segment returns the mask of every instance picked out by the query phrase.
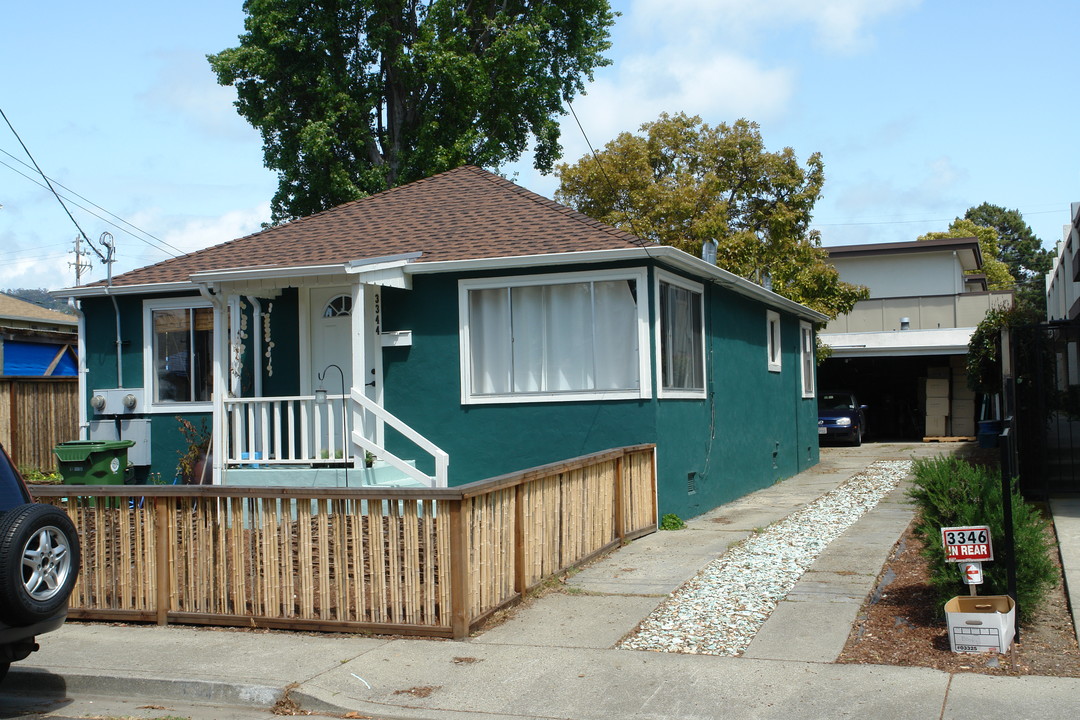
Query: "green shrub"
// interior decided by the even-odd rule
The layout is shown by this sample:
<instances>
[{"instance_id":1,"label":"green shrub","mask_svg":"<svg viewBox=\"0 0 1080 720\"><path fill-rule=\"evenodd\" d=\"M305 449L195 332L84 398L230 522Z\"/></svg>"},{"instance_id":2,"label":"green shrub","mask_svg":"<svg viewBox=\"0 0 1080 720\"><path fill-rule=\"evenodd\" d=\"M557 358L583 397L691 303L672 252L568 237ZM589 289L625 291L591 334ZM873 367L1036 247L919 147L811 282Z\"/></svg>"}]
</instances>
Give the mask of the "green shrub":
<instances>
[{"instance_id":1,"label":"green shrub","mask_svg":"<svg viewBox=\"0 0 1080 720\"><path fill-rule=\"evenodd\" d=\"M667 513L661 518L660 527L661 530L678 530L686 527L685 523L678 515L671 513Z\"/></svg>"},{"instance_id":2,"label":"green shrub","mask_svg":"<svg viewBox=\"0 0 1080 720\"><path fill-rule=\"evenodd\" d=\"M997 560L983 564L984 583L979 589L980 595L1007 594L1007 572L1003 558L1005 549L1003 524L1002 485L999 471L969 464L955 457L939 457L932 459L917 459L913 466L915 487L908 493L920 510L915 530L926 546L923 553L930 563L931 580L937 592L939 613L943 615L943 605L950 597L968 593L967 587L962 581L956 562L946 562L940 529L946 527L977 525L989 525ZM1025 502L1012 482L1011 486L1017 581L1017 602L1021 620L1029 619L1048 591L1057 584L1057 572L1052 560L1053 549L1046 536L1047 522L1033 505Z\"/></svg>"}]
</instances>

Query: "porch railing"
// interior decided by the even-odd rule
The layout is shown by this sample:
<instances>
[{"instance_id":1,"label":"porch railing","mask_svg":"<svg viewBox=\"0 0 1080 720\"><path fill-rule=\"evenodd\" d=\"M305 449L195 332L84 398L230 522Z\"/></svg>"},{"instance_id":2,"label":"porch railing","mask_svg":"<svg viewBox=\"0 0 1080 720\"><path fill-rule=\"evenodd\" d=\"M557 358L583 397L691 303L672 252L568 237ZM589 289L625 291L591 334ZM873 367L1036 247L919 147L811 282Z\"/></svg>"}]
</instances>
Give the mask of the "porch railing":
<instances>
[{"instance_id":1,"label":"porch railing","mask_svg":"<svg viewBox=\"0 0 1080 720\"><path fill-rule=\"evenodd\" d=\"M358 631L464 637L490 614L514 602L544 580L629 539L656 531L657 517L654 445L643 445L612 450L454 488L376 490L360 488L241 488L225 486L35 486L37 499L64 507L75 523L83 544L83 569L70 600L72 618L336 631Z\"/></svg>"},{"instance_id":2,"label":"porch railing","mask_svg":"<svg viewBox=\"0 0 1080 720\"><path fill-rule=\"evenodd\" d=\"M362 394L354 391L351 395L327 395L325 402L317 402L315 396L289 396L250 398L226 398L225 411L228 418L226 464L230 467L261 464L286 465L313 465L338 462L354 466L358 460L351 454L352 442L421 483L436 487L446 487L449 455L385 409ZM355 416L370 422L381 421L393 428L434 459L435 473L431 477L370 439L364 427L355 427L350 405L349 400L364 410Z\"/></svg>"}]
</instances>

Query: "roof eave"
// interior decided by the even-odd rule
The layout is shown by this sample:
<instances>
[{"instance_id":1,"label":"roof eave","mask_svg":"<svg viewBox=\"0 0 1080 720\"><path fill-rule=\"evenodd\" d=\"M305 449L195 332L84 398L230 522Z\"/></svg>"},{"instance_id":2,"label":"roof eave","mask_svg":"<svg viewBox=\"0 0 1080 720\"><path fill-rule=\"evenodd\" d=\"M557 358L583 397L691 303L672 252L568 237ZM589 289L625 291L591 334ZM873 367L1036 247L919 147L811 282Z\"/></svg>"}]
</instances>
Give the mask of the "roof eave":
<instances>
[{"instance_id":1,"label":"roof eave","mask_svg":"<svg viewBox=\"0 0 1080 720\"><path fill-rule=\"evenodd\" d=\"M433 262L412 263L402 268L406 274L429 274L453 272L489 270L505 270L535 267L549 267L554 265L587 264L628 260L653 259L678 268L721 285L741 295L761 301L771 306L782 308L802 318L819 323L829 321L827 316L775 293L732 273L676 248L668 246L649 246L638 248L613 249L532 255Z\"/></svg>"}]
</instances>

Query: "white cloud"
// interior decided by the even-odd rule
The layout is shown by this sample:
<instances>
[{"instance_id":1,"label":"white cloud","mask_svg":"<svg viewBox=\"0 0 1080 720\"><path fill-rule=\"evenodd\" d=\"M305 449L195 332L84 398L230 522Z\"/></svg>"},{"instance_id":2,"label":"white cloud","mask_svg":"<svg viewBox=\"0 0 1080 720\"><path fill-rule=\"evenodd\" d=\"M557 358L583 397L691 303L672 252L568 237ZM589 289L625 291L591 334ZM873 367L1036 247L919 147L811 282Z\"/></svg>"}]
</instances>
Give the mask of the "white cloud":
<instances>
[{"instance_id":1,"label":"white cloud","mask_svg":"<svg viewBox=\"0 0 1080 720\"><path fill-rule=\"evenodd\" d=\"M205 56L194 52L159 52L157 55L161 63L150 89L138 97L157 113L179 118L209 135L229 139L250 140L252 130L237 113L233 105L237 94L233 87L224 87L218 84Z\"/></svg>"},{"instance_id":2,"label":"white cloud","mask_svg":"<svg viewBox=\"0 0 1080 720\"><path fill-rule=\"evenodd\" d=\"M869 28L882 18L917 7L922 0L635 0L626 15L632 18L632 26L635 32L668 35L669 42L681 37L684 42L696 43L706 36L714 43L742 45L757 42L767 33L772 33L779 28L812 27L816 41L830 51L846 53L859 50L873 42Z\"/></svg>"}]
</instances>

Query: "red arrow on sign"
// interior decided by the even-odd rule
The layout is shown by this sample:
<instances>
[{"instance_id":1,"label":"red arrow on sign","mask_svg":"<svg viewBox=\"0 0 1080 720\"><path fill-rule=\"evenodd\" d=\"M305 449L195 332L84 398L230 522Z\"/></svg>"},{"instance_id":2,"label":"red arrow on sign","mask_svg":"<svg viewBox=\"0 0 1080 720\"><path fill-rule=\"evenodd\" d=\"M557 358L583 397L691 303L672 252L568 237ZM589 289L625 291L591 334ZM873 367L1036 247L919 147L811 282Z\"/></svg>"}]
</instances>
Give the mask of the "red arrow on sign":
<instances>
[{"instance_id":1,"label":"red arrow on sign","mask_svg":"<svg viewBox=\"0 0 1080 720\"><path fill-rule=\"evenodd\" d=\"M979 573L978 569L973 565L967 565L966 572L969 582L974 581L978 577Z\"/></svg>"}]
</instances>

